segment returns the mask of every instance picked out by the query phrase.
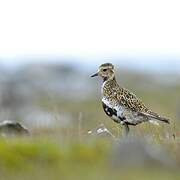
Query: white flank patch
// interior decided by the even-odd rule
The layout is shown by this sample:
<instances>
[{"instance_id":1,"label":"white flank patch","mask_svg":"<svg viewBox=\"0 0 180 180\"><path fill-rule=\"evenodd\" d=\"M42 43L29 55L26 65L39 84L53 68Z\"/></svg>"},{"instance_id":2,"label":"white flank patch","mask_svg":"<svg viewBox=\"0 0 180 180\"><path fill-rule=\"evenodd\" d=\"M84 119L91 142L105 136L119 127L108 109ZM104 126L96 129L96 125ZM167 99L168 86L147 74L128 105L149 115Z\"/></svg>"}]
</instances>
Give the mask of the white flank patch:
<instances>
[{"instance_id":1,"label":"white flank patch","mask_svg":"<svg viewBox=\"0 0 180 180\"><path fill-rule=\"evenodd\" d=\"M112 104L110 103L111 102L106 99L108 98L103 97L102 100L103 103L110 108L113 108Z\"/></svg>"},{"instance_id":2,"label":"white flank patch","mask_svg":"<svg viewBox=\"0 0 180 180\"><path fill-rule=\"evenodd\" d=\"M123 117L123 114L125 110L122 106L115 106L115 108L117 111L117 116L119 117Z\"/></svg>"},{"instance_id":3,"label":"white flank patch","mask_svg":"<svg viewBox=\"0 0 180 180\"><path fill-rule=\"evenodd\" d=\"M108 100L106 97L103 97L102 102L107 106L110 108L115 109L117 111L117 115L118 117L122 117L125 110L122 106L113 106L111 102L109 101ZM117 116L116 118L118 119Z\"/></svg>"}]
</instances>

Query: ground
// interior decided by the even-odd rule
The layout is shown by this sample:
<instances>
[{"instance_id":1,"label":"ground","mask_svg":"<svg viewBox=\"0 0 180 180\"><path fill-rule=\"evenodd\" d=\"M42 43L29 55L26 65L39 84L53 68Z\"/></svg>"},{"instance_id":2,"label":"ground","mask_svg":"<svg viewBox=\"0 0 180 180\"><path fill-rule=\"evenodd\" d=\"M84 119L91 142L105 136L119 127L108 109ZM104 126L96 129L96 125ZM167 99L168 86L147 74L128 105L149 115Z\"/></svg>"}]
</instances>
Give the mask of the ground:
<instances>
[{"instance_id":1,"label":"ground","mask_svg":"<svg viewBox=\"0 0 180 180\"><path fill-rule=\"evenodd\" d=\"M129 179L148 180L156 179L161 180L179 180L180 174L179 170L180 164L180 137L179 106L180 102L179 95L180 86L166 86L162 85L157 87L150 84L143 89L142 83L138 81L133 81L126 85L129 89L133 89L136 94L151 108L158 113L171 119L170 125L162 123L158 126L149 123L145 123L135 127L131 127L130 137L137 139L142 139L148 145L146 150L156 147L160 148L161 152L165 154L161 160L166 159L170 159L171 165L162 162L159 164L146 160L138 161L142 163L128 166L124 165L129 159L128 155L124 157L122 163L118 155L114 154L116 146L123 141L121 134L121 126L115 123L105 115L101 106L100 94L94 94L86 99L64 99L55 95L49 96L46 95L41 97L35 98L35 104L44 111L52 114L53 120L56 120L57 125L48 127L38 127L30 126L31 122L25 124L31 132L32 135L20 137L0 137L0 179L5 180L30 180L34 179L43 180L55 179L72 180L80 179L89 180ZM92 136L87 133L101 124L102 124L116 137L100 137L96 135ZM58 114L68 115L68 123L62 124L65 120ZM137 154L129 148L130 154ZM133 82L139 82L139 85L133 84ZM23 122L23 119L17 119L19 122ZM119 161L116 165L115 160Z\"/></svg>"},{"instance_id":2,"label":"ground","mask_svg":"<svg viewBox=\"0 0 180 180\"><path fill-rule=\"evenodd\" d=\"M122 140L120 135L119 139L114 139L109 137L105 137L91 136L81 132L81 136L79 138L79 133L69 134L68 136L68 132L57 130L49 131L51 130L42 130L40 134L33 131L34 135L27 137L22 137L0 138L0 165L1 179L11 179L16 180L23 179L21 180L35 178L40 180L51 179L74 179L90 179L117 179L121 178L126 179L156 179L160 180L179 179L180 173L178 169L180 162L180 153L179 155L180 145L179 140L173 137L166 137L162 134L164 130L161 126L159 129L155 129L150 132L154 134L149 142L151 144L160 145L162 149L165 149L168 156L175 162L175 166L172 167L160 165L148 165L142 166L142 164L130 167L126 166L114 166L111 160L114 147ZM147 127L140 127L143 128L142 134L147 131ZM175 132L169 132L172 134Z\"/></svg>"}]
</instances>

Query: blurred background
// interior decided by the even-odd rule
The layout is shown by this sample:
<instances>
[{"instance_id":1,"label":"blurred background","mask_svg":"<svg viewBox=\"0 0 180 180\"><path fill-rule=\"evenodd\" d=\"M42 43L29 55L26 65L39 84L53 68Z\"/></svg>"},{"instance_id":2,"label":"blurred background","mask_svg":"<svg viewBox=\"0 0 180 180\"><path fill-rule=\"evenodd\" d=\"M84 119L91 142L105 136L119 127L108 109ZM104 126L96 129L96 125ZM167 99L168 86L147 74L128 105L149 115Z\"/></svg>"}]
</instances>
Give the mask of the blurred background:
<instances>
[{"instance_id":1,"label":"blurred background","mask_svg":"<svg viewBox=\"0 0 180 180\"><path fill-rule=\"evenodd\" d=\"M51 0L33 0L29 1L19 0L8 0L0 2L0 121L10 120L22 123L35 135L40 135L49 136L53 134L53 138L57 139L66 137L71 144L72 137L76 140L80 137L85 138L89 131L103 124L107 128L117 137L120 137L121 127L110 120L104 113L101 106L101 96L100 92L102 80L98 78L94 79L89 77L97 71L99 65L106 62L114 63L116 70L116 74L119 84L134 92L139 97L152 109L162 115L170 118L172 122L170 126L162 125L158 128L148 124L143 124L138 127L132 129L132 133L142 136L151 136L155 145L161 139L160 144L165 144L167 138L177 137L179 143L180 109L180 27L179 21L180 13L179 9L180 3L176 0L171 1L167 0L136 1L130 0L122 1L84 0L78 0L74 1L70 0L63 1ZM179 152L179 144L167 145L167 149L173 149L172 154L180 159ZM96 173L93 177L99 177Z\"/></svg>"},{"instance_id":2,"label":"blurred background","mask_svg":"<svg viewBox=\"0 0 180 180\"><path fill-rule=\"evenodd\" d=\"M116 68L116 75L118 80L121 85L129 89L135 93L152 109L163 115L172 119L178 123L178 119L180 115L180 97L179 93L180 87L179 80L180 82L180 61L172 58L167 60L166 57L137 57L130 59L121 56L117 57L93 59L91 60L87 58L80 59L73 57L69 58L55 57L57 58L51 57L32 58L24 57L8 59L2 61L0 71L1 76L0 77L0 120L13 120L22 122L30 128L63 128L76 126L79 114L83 114L83 123L86 128L91 128L101 123L118 126L105 116L101 106L101 90L102 80L99 78L92 79L90 76L97 71L99 65L104 62L112 62Z\"/></svg>"}]
</instances>

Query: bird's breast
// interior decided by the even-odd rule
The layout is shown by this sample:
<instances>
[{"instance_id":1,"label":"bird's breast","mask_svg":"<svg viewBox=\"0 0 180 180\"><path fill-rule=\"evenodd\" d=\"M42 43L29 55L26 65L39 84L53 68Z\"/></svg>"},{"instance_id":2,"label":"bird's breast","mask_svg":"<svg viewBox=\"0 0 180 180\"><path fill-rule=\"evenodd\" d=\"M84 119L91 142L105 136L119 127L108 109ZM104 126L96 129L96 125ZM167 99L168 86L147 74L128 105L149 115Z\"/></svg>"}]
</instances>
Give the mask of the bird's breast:
<instances>
[{"instance_id":1,"label":"bird's breast","mask_svg":"<svg viewBox=\"0 0 180 180\"><path fill-rule=\"evenodd\" d=\"M118 122L120 122L124 120L124 118L123 114L125 110L123 107L119 106L114 102L111 101L104 97L102 100L103 110L104 108L105 113L115 121Z\"/></svg>"}]
</instances>

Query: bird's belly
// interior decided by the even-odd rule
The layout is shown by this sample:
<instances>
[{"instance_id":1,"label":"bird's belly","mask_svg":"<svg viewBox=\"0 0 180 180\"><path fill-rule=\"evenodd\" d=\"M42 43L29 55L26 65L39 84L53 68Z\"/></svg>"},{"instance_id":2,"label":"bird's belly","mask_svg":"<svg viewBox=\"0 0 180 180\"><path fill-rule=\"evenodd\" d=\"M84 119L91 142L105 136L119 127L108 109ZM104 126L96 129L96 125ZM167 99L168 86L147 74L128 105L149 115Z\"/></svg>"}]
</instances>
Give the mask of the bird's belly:
<instances>
[{"instance_id":1,"label":"bird's belly","mask_svg":"<svg viewBox=\"0 0 180 180\"><path fill-rule=\"evenodd\" d=\"M107 100L102 100L102 102L103 108L106 114L112 119L116 122L118 123L122 123L124 121L124 117L123 114L125 110L123 107L119 106L114 106L109 102L105 101Z\"/></svg>"},{"instance_id":2,"label":"bird's belly","mask_svg":"<svg viewBox=\"0 0 180 180\"><path fill-rule=\"evenodd\" d=\"M126 123L130 125L136 125L141 123L145 121L148 121L143 117L138 115L138 113L131 111L127 109L122 106L118 105L112 106L114 105L110 102L106 100L108 99L102 99L103 108L106 114L112 119L116 122L119 123L123 124Z\"/></svg>"}]
</instances>

